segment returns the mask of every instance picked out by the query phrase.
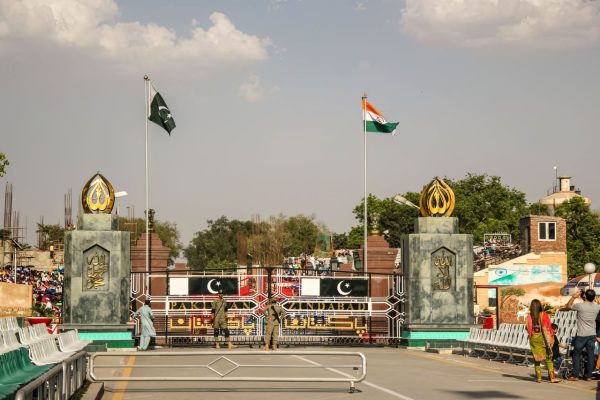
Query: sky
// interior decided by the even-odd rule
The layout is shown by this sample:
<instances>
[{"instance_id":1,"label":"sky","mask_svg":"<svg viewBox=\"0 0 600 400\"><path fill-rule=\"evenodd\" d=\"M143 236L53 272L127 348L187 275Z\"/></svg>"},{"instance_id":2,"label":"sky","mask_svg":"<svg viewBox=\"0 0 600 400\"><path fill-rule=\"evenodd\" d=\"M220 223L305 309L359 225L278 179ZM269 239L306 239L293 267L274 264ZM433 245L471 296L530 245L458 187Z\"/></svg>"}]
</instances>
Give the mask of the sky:
<instances>
[{"instance_id":1,"label":"sky","mask_svg":"<svg viewBox=\"0 0 600 400\"><path fill-rule=\"evenodd\" d=\"M357 223L351 211L363 198L364 166L361 97L365 91L370 102L391 122L399 122L397 136L371 135L367 137L367 191L381 198L419 189L437 175L459 179L472 172L501 176L503 182L524 192L531 203L545 196L554 183L554 165L592 200L592 208L600 208L597 155L600 142L600 0L374 0L370 1L312 0L163 1L153 0L0 0L0 107L3 111L0 146L10 163L0 185L13 184L13 209L27 220L28 240L34 245L36 224L43 215L45 223L64 223L64 194L72 188L75 215L82 186L98 170L119 190L129 193L116 201L123 216L127 207L141 218L145 207L145 96L143 76L147 74L168 105L177 125L170 136L153 122L148 125L149 199L158 220L176 222L184 246L211 221L224 215L231 219L249 220L253 216L310 214L335 232L347 232Z\"/></svg>"}]
</instances>

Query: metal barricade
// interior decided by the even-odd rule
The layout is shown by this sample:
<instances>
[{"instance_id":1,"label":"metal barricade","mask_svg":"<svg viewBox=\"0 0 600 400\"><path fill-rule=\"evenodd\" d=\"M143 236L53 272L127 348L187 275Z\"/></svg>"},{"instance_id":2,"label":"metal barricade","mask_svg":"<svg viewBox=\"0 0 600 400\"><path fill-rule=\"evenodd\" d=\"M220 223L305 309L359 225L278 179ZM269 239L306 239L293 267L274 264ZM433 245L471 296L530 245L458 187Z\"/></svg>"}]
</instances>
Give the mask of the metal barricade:
<instances>
[{"instance_id":1,"label":"metal barricade","mask_svg":"<svg viewBox=\"0 0 600 400\"><path fill-rule=\"evenodd\" d=\"M211 381L258 382L345 382L350 384L350 391L354 392L356 383L365 380L367 371L365 355L359 352L323 351L275 351L271 352L249 351L200 351L162 352L153 351L147 352L112 353L95 353L89 358L89 380L101 382L112 381L150 381L154 382L179 381L202 382ZM283 363L257 363L255 358L268 356L268 360L282 359ZM350 358L353 363L330 362L340 358ZM321 362L305 358L305 356L325 357ZM275 374L264 376L265 371L269 369L277 371L277 377ZM292 371L296 376L285 376L281 371ZM122 358L122 363L109 362L108 359ZM317 370L315 374L306 376L306 371ZM121 374L117 375L102 374L100 370L106 370L111 374ZM185 370L191 371L190 375L181 374ZM155 365L146 361L161 361ZM147 375L139 371L150 371ZM347 373L338 369L349 371Z\"/></svg>"},{"instance_id":2,"label":"metal barricade","mask_svg":"<svg viewBox=\"0 0 600 400\"><path fill-rule=\"evenodd\" d=\"M18 390L15 395L15 400L43 399L48 400L65 400L70 398L77 390L83 386L86 375L86 360L87 352L81 351L66 359Z\"/></svg>"},{"instance_id":3,"label":"metal barricade","mask_svg":"<svg viewBox=\"0 0 600 400\"><path fill-rule=\"evenodd\" d=\"M69 399L78 389L82 387L85 381L87 372L86 367L86 363L87 351L80 351L68 358L62 362L63 378L63 393L65 399Z\"/></svg>"},{"instance_id":4,"label":"metal barricade","mask_svg":"<svg viewBox=\"0 0 600 400\"><path fill-rule=\"evenodd\" d=\"M29 400L34 399L57 400L66 399L63 396L63 368L61 364L57 364L52 368L17 391L15 396L15 400Z\"/></svg>"}]
</instances>

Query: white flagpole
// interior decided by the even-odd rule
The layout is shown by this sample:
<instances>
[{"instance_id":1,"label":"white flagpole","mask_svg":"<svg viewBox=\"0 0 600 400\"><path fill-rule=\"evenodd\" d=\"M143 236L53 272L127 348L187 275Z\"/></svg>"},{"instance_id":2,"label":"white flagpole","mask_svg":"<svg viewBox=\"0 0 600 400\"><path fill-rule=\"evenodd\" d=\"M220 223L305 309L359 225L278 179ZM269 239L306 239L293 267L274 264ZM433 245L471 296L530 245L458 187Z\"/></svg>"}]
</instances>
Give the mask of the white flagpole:
<instances>
[{"instance_id":1,"label":"white flagpole","mask_svg":"<svg viewBox=\"0 0 600 400\"><path fill-rule=\"evenodd\" d=\"M148 170L148 126L149 106L150 82L149 78L146 74L144 77L145 85L145 158L145 222L146 232L145 255L145 259L146 279L145 283L146 289L146 293L148 293L149 285L149 239L150 241L149 232L148 215L149 205Z\"/></svg>"},{"instance_id":2,"label":"white flagpole","mask_svg":"<svg viewBox=\"0 0 600 400\"><path fill-rule=\"evenodd\" d=\"M368 270L368 265L367 261L368 257L367 246L368 233L367 204L367 147L366 124L366 105L367 93L365 92L362 98L363 114L363 125L364 147L364 242L363 247L364 263L363 270L366 274Z\"/></svg>"}]
</instances>

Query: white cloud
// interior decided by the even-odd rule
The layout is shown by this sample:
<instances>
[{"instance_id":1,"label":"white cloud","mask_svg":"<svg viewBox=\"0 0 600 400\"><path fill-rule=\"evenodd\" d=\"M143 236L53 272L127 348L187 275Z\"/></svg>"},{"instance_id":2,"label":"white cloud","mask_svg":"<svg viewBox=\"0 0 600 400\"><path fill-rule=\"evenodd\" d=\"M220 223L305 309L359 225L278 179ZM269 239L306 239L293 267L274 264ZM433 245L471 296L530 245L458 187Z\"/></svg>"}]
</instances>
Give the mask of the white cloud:
<instances>
[{"instance_id":1,"label":"white cloud","mask_svg":"<svg viewBox=\"0 0 600 400\"><path fill-rule=\"evenodd\" d=\"M354 10L360 12L360 11L364 11L366 10L366 6L361 2L357 2L355 7Z\"/></svg>"},{"instance_id":2,"label":"white cloud","mask_svg":"<svg viewBox=\"0 0 600 400\"><path fill-rule=\"evenodd\" d=\"M248 102L253 103L257 102L261 100L265 97L265 92L263 87L258 76L252 74L247 81L242 84L239 89L239 96L247 100Z\"/></svg>"},{"instance_id":3,"label":"white cloud","mask_svg":"<svg viewBox=\"0 0 600 400\"><path fill-rule=\"evenodd\" d=\"M271 46L271 39L258 37L239 31L224 13L215 12L210 16L211 26L204 30L194 18L191 22L191 31L189 37L180 37L172 29L154 24L142 24L138 22L116 22L118 8L114 0L0 0L0 43L16 39L23 39L41 42L51 42L62 47L70 47L88 50L97 56L108 58L122 64L149 64L158 68L162 65L182 65L199 68L215 68L240 65L238 63L259 61L268 58L268 50Z\"/></svg>"},{"instance_id":4,"label":"white cloud","mask_svg":"<svg viewBox=\"0 0 600 400\"><path fill-rule=\"evenodd\" d=\"M423 42L443 44L465 47L479 47L513 45L524 47L561 48L589 45L600 41L600 1L596 0L407 0L401 16L400 23L403 32Z\"/></svg>"},{"instance_id":5,"label":"white cloud","mask_svg":"<svg viewBox=\"0 0 600 400\"><path fill-rule=\"evenodd\" d=\"M269 10L275 10L280 8L283 4L287 2L287 0L270 0L268 7Z\"/></svg>"}]
</instances>

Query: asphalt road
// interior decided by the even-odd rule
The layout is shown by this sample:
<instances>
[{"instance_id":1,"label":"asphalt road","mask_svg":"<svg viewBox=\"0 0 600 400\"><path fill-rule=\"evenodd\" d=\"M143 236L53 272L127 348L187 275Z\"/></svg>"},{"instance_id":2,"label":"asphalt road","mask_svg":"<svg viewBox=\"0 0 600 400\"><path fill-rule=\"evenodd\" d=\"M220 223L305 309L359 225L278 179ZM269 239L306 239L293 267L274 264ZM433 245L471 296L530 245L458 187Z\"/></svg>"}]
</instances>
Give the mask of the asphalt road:
<instances>
[{"instance_id":1,"label":"asphalt road","mask_svg":"<svg viewBox=\"0 0 600 400\"><path fill-rule=\"evenodd\" d=\"M121 354L114 358L99 358L95 360L96 365L118 365L119 367L95 369L97 376L114 377L126 376L150 378L143 382L105 382L105 393L103 399L164 399L258 400L281 399L291 400L342 399L360 400L367 399L541 399L545 400L600 399L599 381L587 382L535 383L533 375L533 368L483 360L459 355L441 355L412 350L389 348L311 348L280 349L277 355L256 349L249 355L234 355L237 351L221 351L237 363L251 366L232 370L236 366L223 358L210 365L216 372L200 367L218 359L216 351L205 350L210 355L183 356L184 351L197 353L198 349L162 349L145 352L143 356ZM217 376L217 372L229 377L238 376L271 377L276 376L340 378L359 375L362 371L343 367L347 365L359 365L359 359L335 355L295 355L294 352L311 350L361 352L367 359L367 375L365 380L356 384L357 392L349 393L349 383L331 382L324 383L290 382L214 382L164 381L159 377L204 376ZM181 356L166 356L166 352L180 352ZM265 367L276 363L280 367ZM324 369L321 365L331 366Z\"/></svg>"}]
</instances>

